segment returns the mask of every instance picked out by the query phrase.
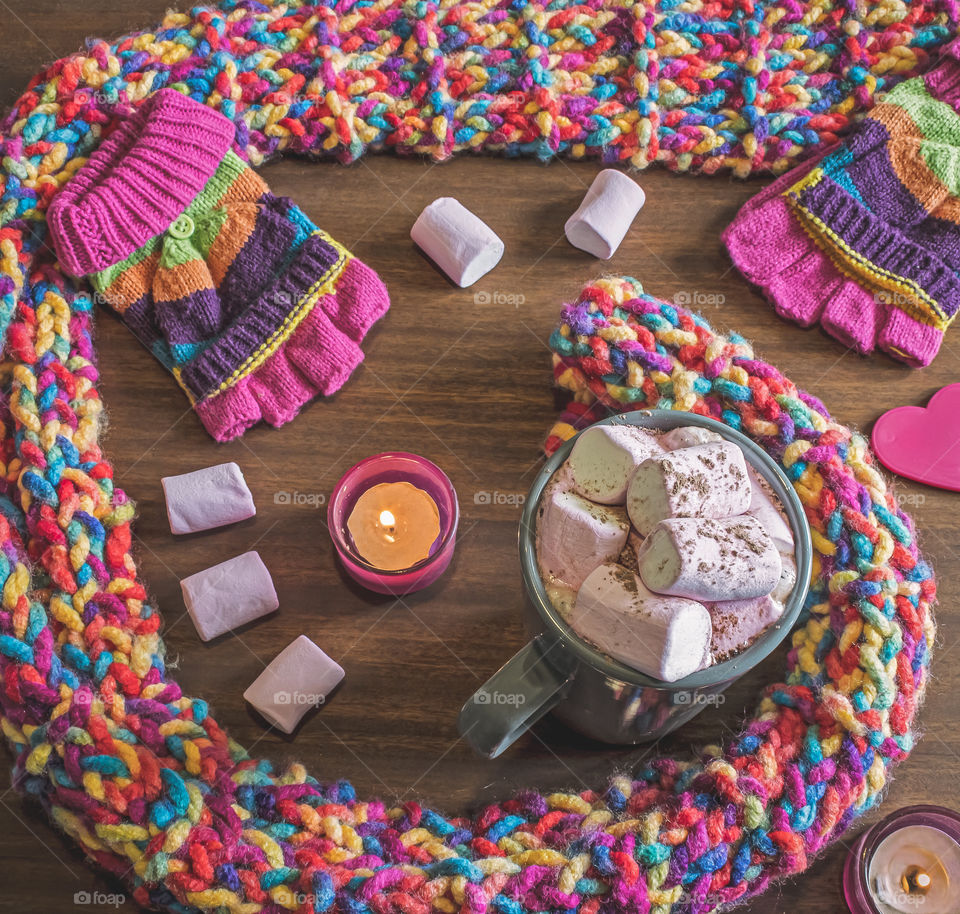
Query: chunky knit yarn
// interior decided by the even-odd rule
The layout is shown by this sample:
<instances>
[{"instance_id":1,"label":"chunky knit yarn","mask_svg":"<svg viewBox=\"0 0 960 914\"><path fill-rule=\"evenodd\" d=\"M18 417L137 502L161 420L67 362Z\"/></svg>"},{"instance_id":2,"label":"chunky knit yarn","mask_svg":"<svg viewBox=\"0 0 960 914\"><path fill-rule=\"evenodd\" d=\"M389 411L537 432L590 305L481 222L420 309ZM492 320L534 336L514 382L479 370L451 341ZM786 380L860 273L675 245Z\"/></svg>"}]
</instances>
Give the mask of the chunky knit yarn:
<instances>
[{"instance_id":1,"label":"chunky knit yarn","mask_svg":"<svg viewBox=\"0 0 960 914\"><path fill-rule=\"evenodd\" d=\"M36 79L4 124L0 211L0 283L10 370L0 411L0 713L0 727L16 758L14 779L96 863L130 882L139 901L173 910L348 911L354 914L519 914L549 910L703 914L805 868L813 855L878 799L890 767L908 753L932 642L933 581L916 548L912 529L870 461L866 445L735 337L716 336L701 319L644 296L635 281L611 279L588 288L556 337L559 380L578 391L578 411L648 402L715 413L759 441L787 468L806 504L819 556L813 595L788 657L785 682L767 688L755 714L733 741L690 760L660 759L581 794L522 792L467 818L449 818L411 802L395 809L359 797L345 781L318 782L299 764L279 773L232 742L201 699L185 696L165 671L159 621L130 555L133 508L97 443L102 406L92 344L92 299L42 255L43 213L62 184L99 143L102 127L163 86L176 86L228 114L252 161L282 149L355 157L371 144L445 155L458 148L603 154L641 164L659 159L680 168L759 167L816 148L883 87L926 63L926 48L944 41L954 12L936 3L885 4L859 9L790 3L680 13L668 7L381 4L343 8L234 5L170 15L160 29L57 62Z\"/></svg>"},{"instance_id":2,"label":"chunky knit yarn","mask_svg":"<svg viewBox=\"0 0 960 914\"><path fill-rule=\"evenodd\" d=\"M243 124L242 138L254 163L283 150L356 159L370 146L445 157L459 150L490 150L547 157L560 152L576 157L594 155L643 167L656 160L682 170L784 170L789 160L829 141L896 81L926 68L931 52L955 34L958 8L952 0L887 0L866 4L782 0L739 4L588 0L582 3L552 2L343 2L327 6L228 1L168 15L156 29L113 42L91 41L84 52L53 63L20 100L7 124L26 146L10 145L6 168L24 182L28 200L37 174L55 176L74 155L86 155L106 121L165 85L181 88Z\"/></svg>"},{"instance_id":3,"label":"chunky knit yarn","mask_svg":"<svg viewBox=\"0 0 960 914\"><path fill-rule=\"evenodd\" d=\"M890 767L908 754L933 639L931 573L918 554L911 525L873 466L864 440L830 419L823 406L753 355L744 339L715 335L702 319L644 295L634 279L608 279L586 289L554 336L558 380L586 401L622 408L649 405L707 412L753 437L782 463L806 505L817 555L811 598L787 659L787 680L767 687L755 715L727 747L708 747L699 760L660 759L580 794L523 792L468 819L450 819L412 803L396 808L358 798L347 782L319 783L299 765L275 774L267 762L250 759L216 723L206 702L185 696L165 672L159 623L130 557L132 507L96 444L100 407L92 358L90 300L52 273L25 283L9 340L18 362L2 431L7 504L17 524L0 517L2 608L0 612L1 727L16 756L15 784L47 806L52 821L75 839L96 863L132 882L137 900L173 909L344 911L398 914L524 912L564 909L585 912L702 912L763 890L774 878L803 870L815 853L877 801Z\"/></svg>"},{"instance_id":4,"label":"chunky knit yarn","mask_svg":"<svg viewBox=\"0 0 960 914\"><path fill-rule=\"evenodd\" d=\"M960 308L960 56L960 42L952 42L939 65L924 76L901 82L865 117L850 137L818 159L795 168L743 208L724 235L731 257L747 278L760 285L779 313L806 326L819 321L828 332L861 353L879 347L901 361L920 366L929 364L938 351L944 334Z\"/></svg>"}]
</instances>

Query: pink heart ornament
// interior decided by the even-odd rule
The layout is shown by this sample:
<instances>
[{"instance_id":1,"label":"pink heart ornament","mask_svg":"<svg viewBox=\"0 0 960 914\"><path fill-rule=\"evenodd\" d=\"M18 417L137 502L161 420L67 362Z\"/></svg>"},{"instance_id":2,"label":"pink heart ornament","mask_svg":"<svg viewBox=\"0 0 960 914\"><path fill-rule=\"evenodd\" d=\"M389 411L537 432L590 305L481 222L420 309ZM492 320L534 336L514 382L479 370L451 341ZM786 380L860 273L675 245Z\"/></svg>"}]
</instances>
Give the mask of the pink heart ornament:
<instances>
[{"instance_id":1,"label":"pink heart ornament","mask_svg":"<svg viewBox=\"0 0 960 914\"><path fill-rule=\"evenodd\" d=\"M880 462L890 470L904 477L936 487L953 491L960 491L960 383L954 383L943 388L935 393L926 407L912 406L897 407L886 412L875 423L871 438L873 449Z\"/></svg>"}]
</instances>

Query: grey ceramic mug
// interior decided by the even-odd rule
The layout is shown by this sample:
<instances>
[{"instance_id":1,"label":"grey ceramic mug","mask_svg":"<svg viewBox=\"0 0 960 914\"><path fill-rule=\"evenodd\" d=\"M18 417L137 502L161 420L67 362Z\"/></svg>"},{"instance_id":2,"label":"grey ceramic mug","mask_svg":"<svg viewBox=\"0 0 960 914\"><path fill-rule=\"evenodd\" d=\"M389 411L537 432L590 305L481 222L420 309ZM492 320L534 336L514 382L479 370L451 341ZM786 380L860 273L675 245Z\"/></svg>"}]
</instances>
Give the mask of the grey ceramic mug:
<instances>
[{"instance_id":1,"label":"grey ceramic mug","mask_svg":"<svg viewBox=\"0 0 960 914\"><path fill-rule=\"evenodd\" d=\"M596 425L628 425L664 430L682 426L698 426L712 430L737 444L783 505L794 537L797 580L780 619L742 652L728 660L671 683L653 679L599 652L575 633L552 606L538 570L535 543L537 514L546 484L568 456L575 439L567 442L548 460L533 483L524 506L519 533L520 560L527 593L526 624L533 638L463 704L457 724L464 739L480 754L494 759L548 712L585 736L612 744L634 744L658 739L693 718L738 678L758 664L776 648L794 626L809 589L812 555L810 534L801 503L788 479L765 451L744 435L717 421L687 412L668 410L641 410L607 418Z\"/></svg>"}]
</instances>

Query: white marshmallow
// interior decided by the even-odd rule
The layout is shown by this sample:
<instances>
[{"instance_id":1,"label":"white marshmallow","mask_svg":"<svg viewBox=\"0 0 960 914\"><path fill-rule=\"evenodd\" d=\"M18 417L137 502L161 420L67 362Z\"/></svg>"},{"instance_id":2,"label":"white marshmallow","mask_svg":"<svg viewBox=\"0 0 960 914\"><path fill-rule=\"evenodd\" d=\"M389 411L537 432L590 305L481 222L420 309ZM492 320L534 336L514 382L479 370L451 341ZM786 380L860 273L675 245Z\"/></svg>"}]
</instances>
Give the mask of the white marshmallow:
<instances>
[{"instance_id":1,"label":"white marshmallow","mask_svg":"<svg viewBox=\"0 0 960 914\"><path fill-rule=\"evenodd\" d=\"M411 238L440 268L452 281L462 288L468 287L496 266L504 252L504 243L484 222L452 197L439 197L422 211L411 230Z\"/></svg>"},{"instance_id":2,"label":"white marshmallow","mask_svg":"<svg viewBox=\"0 0 960 914\"><path fill-rule=\"evenodd\" d=\"M567 461L573 478L573 488L577 493L590 500L601 504L624 505L628 485L637 467L647 458L664 453L657 437L633 426L608 426L590 427L578 436Z\"/></svg>"},{"instance_id":3,"label":"white marshmallow","mask_svg":"<svg viewBox=\"0 0 960 914\"><path fill-rule=\"evenodd\" d=\"M251 493L237 464L229 462L180 475L161 478L171 532L177 535L202 531L237 522L256 515L256 510Z\"/></svg>"},{"instance_id":4,"label":"white marshmallow","mask_svg":"<svg viewBox=\"0 0 960 914\"><path fill-rule=\"evenodd\" d=\"M712 620L711 652L716 659L722 661L742 651L764 631L781 617L785 608L782 603L768 595L757 598L713 603L708 607Z\"/></svg>"},{"instance_id":5,"label":"white marshmallow","mask_svg":"<svg viewBox=\"0 0 960 914\"><path fill-rule=\"evenodd\" d=\"M660 437L660 443L666 450L674 450L721 441L725 440L722 435L711 429L698 426L681 426L664 432Z\"/></svg>"},{"instance_id":6,"label":"white marshmallow","mask_svg":"<svg viewBox=\"0 0 960 914\"><path fill-rule=\"evenodd\" d=\"M615 561L626 543L630 525L623 509L595 504L572 492L555 490L545 495L538 524L538 556L544 577L551 577L577 589L588 575L602 563Z\"/></svg>"},{"instance_id":7,"label":"white marshmallow","mask_svg":"<svg viewBox=\"0 0 960 914\"><path fill-rule=\"evenodd\" d=\"M621 243L636 215L644 204L645 194L641 187L623 172L616 169L607 169L600 172L592 183L579 207L565 224L565 234L571 245L602 259L610 259Z\"/></svg>"},{"instance_id":8,"label":"white marshmallow","mask_svg":"<svg viewBox=\"0 0 960 914\"><path fill-rule=\"evenodd\" d=\"M638 552L639 573L647 587L656 592L707 602L749 599L770 594L780 579L781 565L780 557L771 539L756 519L746 514L730 518L673 518L662 521L644 541Z\"/></svg>"},{"instance_id":9,"label":"white marshmallow","mask_svg":"<svg viewBox=\"0 0 960 914\"><path fill-rule=\"evenodd\" d=\"M344 670L305 635L301 635L278 654L244 693L244 698L257 709L262 716L285 733L292 733L308 710L323 704L329 694L344 677Z\"/></svg>"},{"instance_id":10,"label":"white marshmallow","mask_svg":"<svg viewBox=\"0 0 960 914\"><path fill-rule=\"evenodd\" d=\"M732 442L724 441L689 447L645 460L636 470L627 490L626 505L630 521L642 535L648 535L659 522L669 517L727 517L745 513L750 504L751 491L742 450Z\"/></svg>"},{"instance_id":11,"label":"white marshmallow","mask_svg":"<svg viewBox=\"0 0 960 914\"><path fill-rule=\"evenodd\" d=\"M792 552L794 548L794 541L792 531L783 513L774 502L772 492L753 467L748 465L747 469L750 480L751 490L751 502L746 512L757 518L771 537L780 552Z\"/></svg>"},{"instance_id":12,"label":"white marshmallow","mask_svg":"<svg viewBox=\"0 0 960 914\"><path fill-rule=\"evenodd\" d=\"M710 614L701 603L652 593L634 573L613 563L602 565L591 573L580 587L569 624L582 637L612 657L641 672L665 681L675 681L698 670L708 655L711 632Z\"/></svg>"},{"instance_id":13,"label":"white marshmallow","mask_svg":"<svg viewBox=\"0 0 960 914\"><path fill-rule=\"evenodd\" d=\"M706 669L714 665L715 661L710 642L709 641L700 664L697 671Z\"/></svg>"},{"instance_id":14,"label":"white marshmallow","mask_svg":"<svg viewBox=\"0 0 960 914\"><path fill-rule=\"evenodd\" d=\"M185 605L202 640L207 641L276 610L280 604L269 572L256 551L250 551L187 577L180 582Z\"/></svg>"},{"instance_id":15,"label":"white marshmallow","mask_svg":"<svg viewBox=\"0 0 960 914\"><path fill-rule=\"evenodd\" d=\"M780 551L781 567L781 576L771 595L776 600L782 602L786 602L797 582L797 569L794 555L792 551L788 553Z\"/></svg>"}]
</instances>

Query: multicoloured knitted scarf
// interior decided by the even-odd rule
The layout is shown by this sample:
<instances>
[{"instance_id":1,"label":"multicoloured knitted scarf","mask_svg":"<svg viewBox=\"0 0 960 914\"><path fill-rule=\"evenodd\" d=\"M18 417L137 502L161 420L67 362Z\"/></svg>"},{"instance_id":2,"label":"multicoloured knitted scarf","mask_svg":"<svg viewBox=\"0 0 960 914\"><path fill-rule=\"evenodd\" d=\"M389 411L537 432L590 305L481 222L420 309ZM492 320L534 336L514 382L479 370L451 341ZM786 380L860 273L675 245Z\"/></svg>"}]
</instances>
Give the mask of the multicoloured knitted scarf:
<instances>
[{"instance_id":1,"label":"multicoloured knitted scarf","mask_svg":"<svg viewBox=\"0 0 960 914\"><path fill-rule=\"evenodd\" d=\"M0 420L3 490L0 502L0 726L16 757L15 782L99 865L132 883L137 900L174 910L300 911L405 914L553 911L703 912L763 890L773 879L804 869L813 855L877 800L890 767L908 753L932 642L933 579L918 553L910 525L872 464L865 444L734 336L719 337L699 318L645 296L633 280L611 279L587 288L556 337L559 381L613 407L649 402L715 414L761 442L785 466L806 504L820 557L809 608L788 655L787 680L766 690L756 715L729 746L707 748L698 761L664 759L581 794L522 793L469 819L449 819L412 803L396 809L358 798L347 782L318 783L298 764L279 774L232 743L202 700L186 697L165 672L158 614L149 603L130 554L132 507L98 446L101 406L92 343L92 298L61 275L44 246L43 211L97 144L104 124L162 86L173 85L235 118L242 145L253 162L284 149L352 157L384 145L443 157L460 148L585 155L703 170L774 167L830 138L883 87L926 64L927 51L950 33L956 10L938 3L807 7L785 3L676 13L670 6L381 3L333 8L229 3L170 16L159 29L59 61L38 77L3 124L0 208L0 292L9 365Z\"/></svg>"}]
</instances>

